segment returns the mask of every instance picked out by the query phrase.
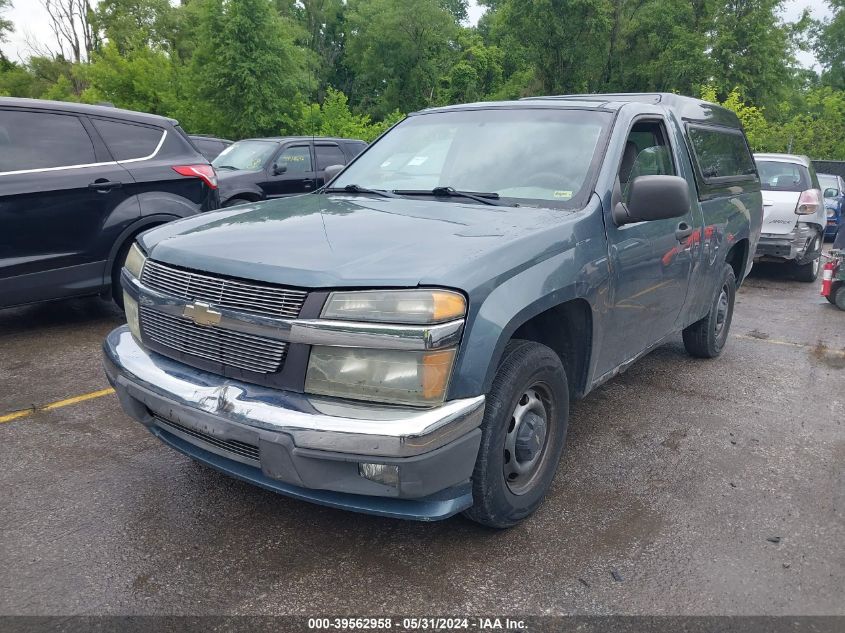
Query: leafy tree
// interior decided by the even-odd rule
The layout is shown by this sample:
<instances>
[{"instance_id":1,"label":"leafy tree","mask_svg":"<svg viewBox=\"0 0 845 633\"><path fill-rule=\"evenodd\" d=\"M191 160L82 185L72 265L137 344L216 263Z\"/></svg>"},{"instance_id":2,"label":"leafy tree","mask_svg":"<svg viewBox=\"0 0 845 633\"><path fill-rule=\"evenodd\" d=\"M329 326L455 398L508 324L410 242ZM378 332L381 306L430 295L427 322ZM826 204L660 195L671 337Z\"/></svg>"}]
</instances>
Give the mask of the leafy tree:
<instances>
[{"instance_id":1,"label":"leafy tree","mask_svg":"<svg viewBox=\"0 0 845 633\"><path fill-rule=\"evenodd\" d=\"M13 23L9 20L3 18L2 14L11 7L11 0L0 0L0 43L8 42L8 33L13 32ZM0 59L6 59L3 56L2 51L0 51Z\"/></svg>"},{"instance_id":2,"label":"leafy tree","mask_svg":"<svg viewBox=\"0 0 845 633\"><path fill-rule=\"evenodd\" d=\"M480 35L471 29L461 29L457 39L457 45L461 51L455 56L451 67L443 78L442 100L448 103L480 101L495 93L501 88L503 81L503 65L504 55L502 50L496 46L486 46Z\"/></svg>"},{"instance_id":3,"label":"leafy tree","mask_svg":"<svg viewBox=\"0 0 845 633\"><path fill-rule=\"evenodd\" d=\"M706 52L708 47L707 34L714 7L713 0L616 0L604 77L604 89L611 91L675 91L685 94L696 94L709 78L710 61Z\"/></svg>"},{"instance_id":4,"label":"leafy tree","mask_svg":"<svg viewBox=\"0 0 845 633\"><path fill-rule=\"evenodd\" d=\"M458 29L453 17L438 0L407 0L399 3L394 0L350 0L349 5L345 64L354 77L350 93L353 103L379 118L397 109L408 111L435 104L439 79L449 66Z\"/></svg>"},{"instance_id":5,"label":"leafy tree","mask_svg":"<svg viewBox=\"0 0 845 633\"><path fill-rule=\"evenodd\" d=\"M711 41L712 78L723 95L736 87L751 101L763 106L772 105L783 98L793 83L794 72L797 65L794 55L796 30L781 22L778 14L784 4L784 0L721 0L712 25L713 33ZM797 28L799 32L809 26L809 19L805 13Z\"/></svg>"},{"instance_id":6,"label":"leafy tree","mask_svg":"<svg viewBox=\"0 0 845 633\"><path fill-rule=\"evenodd\" d=\"M197 31L198 42L190 63L190 80L192 97L183 115L195 130L212 131L234 138L277 134L291 127L299 113L298 101L306 81L304 52L295 45L289 23L278 15L269 0L195 0L202 3Z\"/></svg>"},{"instance_id":7,"label":"leafy tree","mask_svg":"<svg viewBox=\"0 0 845 633\"><path fill-rule=\"evenodd\" d=\"M100 0L94 13L93 24L103 38L112 44L120 55L146 47L162 50L171 50L175 49L177 11L168 0Z\"/></svg>"},{"instance_id":8,"label":"leafy tree","mask_svg":"<svg viewBox=\"0 0 845 633\"><path fill-rule=\"evenodd\" d=\"M818 59L823 67L822 80L825 84L840 90L845 90L845 0L828 0L828 4L834 13L832 18L818 26L815 33L815 51Z\"/></svg>"},{"instance_id":9,"label":"leafy tree","mask_svg":"<svg viewBox=\"0 0 845 633\"><path fill-rule=\"evenodd\" d=\"M171 114L178 110L179 105L176 88L176 73L169 57L164 52L141 46L131 49L122 55L116 42L109 41L99 53L94 55L92 63L81 70L82 74L88 86L82 94L82 100L92 103L103 101L110 102L124 108L164 115Z\"/></svg>"},{"instance_id":10,"label":"leafy tree","mask_svg":"<svg viewBox=\"0 0 845 633\"><path fill-rule=\"evenodd\" d=\"M490 28L492 41L504 50L514 51L511 62L514 74L519 73L525 83L523 92L539 92L549 94L595 91L601 84L602 72L606 65L607 47L612 24L613 5L611 0L536 0L532 2L517 0L501 0L491 7Z\"/></svg>"},{"instance_id":11,"label":"leafy tree","mask_svg":"<svg viewBox=\"0 0 845 633\"><path fill-rule=\"evenodd\" d=\"M355 114L350 110L347 98L342 92L329 88L326 98L322 105L314 104L303 106L301 123L299 133L305 135L330 136L352 138L371 141L405 116L399 111L392 112L380 122L374 124L368 115Z\"/></svg>"}]
</instances>

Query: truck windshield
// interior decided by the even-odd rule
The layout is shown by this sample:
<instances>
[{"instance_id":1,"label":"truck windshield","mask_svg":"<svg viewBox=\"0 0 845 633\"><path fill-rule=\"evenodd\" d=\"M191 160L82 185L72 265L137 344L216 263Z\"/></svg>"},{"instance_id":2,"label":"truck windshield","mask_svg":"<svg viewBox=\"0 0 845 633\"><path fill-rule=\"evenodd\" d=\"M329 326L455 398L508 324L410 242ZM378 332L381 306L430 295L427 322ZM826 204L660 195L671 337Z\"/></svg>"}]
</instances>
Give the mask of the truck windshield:
<instances>
[{"instance_id":1,"label":"truck windshield","mask_svg":"<svg viewBox=\"0 0 845 633\"><path fill-rule=\"evenodd\" d=\"M271 141L245 140L234 143L225 149L211 162L216 169L247 170L253 171L262 169L263 166L277 148L278 144Z\"/></svg>"},{"instance_id":2,"label":"truck windshield","mask_svg":"<svg viewBox=\"0 0 845 633\"><path fill-rule=\"evenodd\" d=\"M507 203L529 206L582 207L588 196L593 173L597 166L597 153L612 121L610 113L590 110L523 108L491 108L436 112L409 117L376 142L332 183L332 191L351 186L416 194L449 188L457 192L480 193ZM438 199L467 202L453 195L439 195Z\"/></svg>"}]
</instances>

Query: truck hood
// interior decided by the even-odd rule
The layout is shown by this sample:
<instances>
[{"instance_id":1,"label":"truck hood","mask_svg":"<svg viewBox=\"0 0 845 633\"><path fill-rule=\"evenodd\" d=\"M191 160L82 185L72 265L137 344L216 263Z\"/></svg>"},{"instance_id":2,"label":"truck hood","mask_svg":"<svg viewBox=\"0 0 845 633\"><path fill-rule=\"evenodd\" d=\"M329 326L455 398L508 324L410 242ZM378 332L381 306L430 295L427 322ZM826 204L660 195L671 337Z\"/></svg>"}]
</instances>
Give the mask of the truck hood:
<instances>
[{"instance_id":1,"label":"truck hood","mask_svg":"<svg viewBox=\"0 0 845 633\"><path fill-rule=\"evenodd\" d=\"M311 194L245 205L166 224L141 236L141 245L152 258L173 265L230 276L301 287L382 287L441 283L461 289L462 283L482 270L488 282L502 269L522 265L554 250L553 245L575 237L560 226L562 219L577 215L563 210L487 206L429 199L383 199L355 196ZM524 243L523 249L503 248L514 241Z\"/></svg>"}]
</instances>

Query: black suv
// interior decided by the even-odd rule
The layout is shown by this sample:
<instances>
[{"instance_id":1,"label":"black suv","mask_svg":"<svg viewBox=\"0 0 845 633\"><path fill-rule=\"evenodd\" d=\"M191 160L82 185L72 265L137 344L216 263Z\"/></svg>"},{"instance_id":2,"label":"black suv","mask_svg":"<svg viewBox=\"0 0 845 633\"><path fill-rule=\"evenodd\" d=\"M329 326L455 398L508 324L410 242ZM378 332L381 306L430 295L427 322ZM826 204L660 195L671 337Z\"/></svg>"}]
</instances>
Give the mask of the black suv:
<instances>
[{"instance_id":1,"label":"black suv","mask_svg":"<svg viewBox=\"0 0 845 633\"><path fill-rule=\"evenodd\" d=\"M221 205L227 206L309 192L321 187L325 181L325 169L334 165L345 165L368 146L364 141L350 139L314 137L273 137L241 140L229 146L214 159L213 164L219 176L220 195Z\"/></svg>"},{"instance_id":2,"label":"black suv","mask_svg":"<svg viewBox=\"0 0 845 633\"><path fill-rule=\"evenodd\" d=\"M173 119L108 107L15 98L0 98L0 307L119 290L119 274L127 252L138 233L153 226L219 207L215 172ZM121 305L122 295L113 291L114 299Z\"/></svg>"}]
</instances>

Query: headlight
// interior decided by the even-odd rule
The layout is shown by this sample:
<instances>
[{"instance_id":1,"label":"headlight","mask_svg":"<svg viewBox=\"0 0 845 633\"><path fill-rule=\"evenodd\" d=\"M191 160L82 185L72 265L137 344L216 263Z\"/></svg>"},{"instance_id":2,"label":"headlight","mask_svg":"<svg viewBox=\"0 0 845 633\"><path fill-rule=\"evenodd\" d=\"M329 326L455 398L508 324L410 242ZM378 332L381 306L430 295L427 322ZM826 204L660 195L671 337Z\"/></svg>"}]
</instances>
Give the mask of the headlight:
<instances>
[{"instance_id":1,"label":"headlight","mask_svg":"<svg viewBox=\"0 0 845 633\"><path fill-rule=\"evenodd\" d=\"M388 323L415 324L434 324L464 317L466 310L466 301L460 293L446 290L432 289L415 289L407 290L332 292L322 312L322 317L329 319L366 321Z\"/></svg>"},{"instance_id":2,"label":"headlight","mask_svg":"<svg viewBox=\"0 0 845 633\"><path fill-rule=\"evenodd\" d=\"M124 291L123 294L124 309L127 322L129 328L134 337L140 341L139 312L138 304L129 294Z\"/></svg>"},{"instance_id":3,"label":"headlight","mask_svg":"<svg viewBox=\"0 0 845 633\"><path fill-rule=\"evenodd\" d=\"M312 348L305 383L305 392L396 404L424 406L433 406L441 403L444 398L455 355L455 349L428 351L405 351L316 346Z\"/></svg>"},{"instance_id":4,"label":"headlight","mask_svg":"<svg viewBox=\"0 0 845 633\"><path fill-rule=\"evenodd\" d=\"M124 266L135 278L140 279L146 259L146 257L136 243L133 243L127 255Z\"/></svg>"}]
</instances>

